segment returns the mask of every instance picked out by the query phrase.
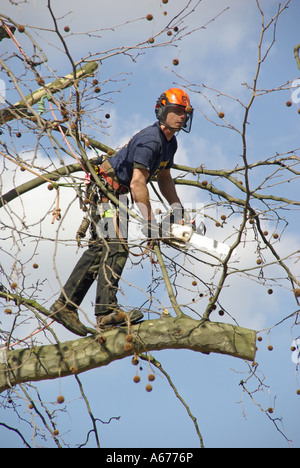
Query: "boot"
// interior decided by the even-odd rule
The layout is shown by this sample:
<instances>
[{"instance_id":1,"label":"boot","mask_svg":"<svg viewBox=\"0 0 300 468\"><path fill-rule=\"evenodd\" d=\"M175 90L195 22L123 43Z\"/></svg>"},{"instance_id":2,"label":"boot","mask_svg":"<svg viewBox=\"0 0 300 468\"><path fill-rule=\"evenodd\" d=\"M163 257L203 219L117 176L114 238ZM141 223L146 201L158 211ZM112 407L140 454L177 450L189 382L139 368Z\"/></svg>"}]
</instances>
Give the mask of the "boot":
<instances>
[{"instance_id":1,"label":"boot","mask_svg":"<svg viewBox=\"0 0 300 468\"><path fill-rule=\"evenodd\" d=\"M66 304L59 300L58 300L50 307L50 312L52 313L51 317L56 321L72 332L80 336L86 336L90 331L80 322L78 314L76 310L72 307Z\"/></svg>"}]
</instances>

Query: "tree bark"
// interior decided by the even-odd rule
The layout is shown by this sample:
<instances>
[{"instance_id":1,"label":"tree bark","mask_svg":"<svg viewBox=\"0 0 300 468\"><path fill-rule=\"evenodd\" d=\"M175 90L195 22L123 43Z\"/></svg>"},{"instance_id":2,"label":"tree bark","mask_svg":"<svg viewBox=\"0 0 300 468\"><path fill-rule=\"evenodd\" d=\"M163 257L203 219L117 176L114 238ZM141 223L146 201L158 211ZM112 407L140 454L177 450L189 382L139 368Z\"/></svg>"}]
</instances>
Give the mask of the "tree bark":
<instances>
[{"instance_id":1,"label":"tree bark","mask_svg":"<svg viewBox=\"0 0 300 468\"><path fill-rule=\"evenodd\" d=\"M134 336L133 347L132 351L124 351L128 331L127 327L118 328L105 332L106 341L101 345L98 334L58 344L16 350L0 351L0 393L19 383L52 379L86 371L95 368L107 365L116 360L122 359L135 353L168 349L188 349L206 354L217 353L233 356L245 360L254 361L256 349L256 331L224 323L205 321L197 321L185 315L175 317L165 314L160 319L144 321L131 327L131 332Z\"/></svg>"}]
</instances>

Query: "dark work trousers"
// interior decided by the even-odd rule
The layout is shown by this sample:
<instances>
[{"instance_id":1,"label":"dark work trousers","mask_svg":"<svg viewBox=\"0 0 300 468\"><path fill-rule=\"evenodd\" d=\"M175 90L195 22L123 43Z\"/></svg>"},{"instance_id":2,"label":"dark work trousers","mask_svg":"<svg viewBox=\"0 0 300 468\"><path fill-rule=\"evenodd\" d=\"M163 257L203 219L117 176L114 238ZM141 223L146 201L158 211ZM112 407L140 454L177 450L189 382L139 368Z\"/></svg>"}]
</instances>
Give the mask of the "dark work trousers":
<instances>
[{"instance_id":1,"label":"dark work trousers","mask_svg":"<svg viewBox=\"0 0 300 468\"><path fill-rule=\"evenodd\" d=\"M65 285L59 299L64 302L70 301L79 307L92 284L97 277L97 284L95 306L95 315L104 315L113 311L117 305L117 296L119 281L126 263L129 253L127 246L126 239L127 227L128 221L126 212L126 218L121 224L121 234L120 238L115 228L116 218L109 217L100 219L100 216L95 216L92 223L92 237L90 241L89 247L83 254L76 265ZM105 235L102 231L107 231L108 237L99 237ZM102 203L102 214L107 206L103 208Z\"/></svg>"}]
</instances>

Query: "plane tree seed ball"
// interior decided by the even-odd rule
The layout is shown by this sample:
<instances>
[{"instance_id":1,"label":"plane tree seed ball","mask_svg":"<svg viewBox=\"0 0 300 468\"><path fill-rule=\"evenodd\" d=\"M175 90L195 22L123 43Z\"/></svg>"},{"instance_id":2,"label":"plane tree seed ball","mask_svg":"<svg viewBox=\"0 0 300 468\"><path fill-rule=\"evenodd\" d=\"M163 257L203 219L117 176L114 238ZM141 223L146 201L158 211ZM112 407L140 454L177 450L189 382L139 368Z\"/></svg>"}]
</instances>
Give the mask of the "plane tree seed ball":
<instances>
[{"instance_id":1,"label":"plane tree seed ball","mask_svg":"<svg viewBox=\"0 0 300 468\"><path fill-rule=\"evenodd\" d=\"M138 357L135 355L132 359L132 364L134 365L138 365L139 361Z\"/></svg>"},{"instance_id":2,"label":"plane tree seed ball","mask_svg":"<svg viewBox=\"0 0 300 468\"><path fill-rule=\"evenodd\" d=\"M294 291L295 297L299 298L300 296L300 289L298 288L294 289Z\"/></svg>"},{"instance_id":3,"label":"plane tree seed ball","mask_svg":"<svg viewBox=\"0 0 300 468\"><path fill-rule=\"evenodd\" d=\"M131 351L133 347L132 343L128 342L127 341L124 347L124 350L127 352Z\"/></svg>"}]
</instances>

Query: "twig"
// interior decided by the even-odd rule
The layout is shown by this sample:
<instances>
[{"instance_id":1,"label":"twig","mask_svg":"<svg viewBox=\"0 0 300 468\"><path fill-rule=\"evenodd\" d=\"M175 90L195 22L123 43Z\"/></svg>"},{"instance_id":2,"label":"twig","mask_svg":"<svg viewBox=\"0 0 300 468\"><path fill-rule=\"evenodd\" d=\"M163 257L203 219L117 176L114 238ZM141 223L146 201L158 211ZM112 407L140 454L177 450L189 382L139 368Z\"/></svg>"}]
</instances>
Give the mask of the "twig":
<instances>
[{"instance_id":1,"label":"twig","mask_svg":"<svg viewBox=\"0 0 300 468\"><path fill-rule=\"evenodd\" d=\"M100 442L97 428L96 424L96 420L92 413L89 402L84 392L82 384L78 376L78 375L75 374L75 378L79 386L81 394L85 402L87 409L89 415L92 421L93 429L97 445L97 448L100 448Z\"/></svg>"},{"instance_id":2,"label":"twig","mask_svg":"<svg viewBox=\"0 0 300 468\"><path fill-rule=\"evenodd\" d=\"M205 448L203 438L200 432L196 417L192 414L189 407L179 393L171 378L168 373L164 370L160 362L158 361L151 355L150 356L142 354L140 357L142 359L149 362L158 369L160 370L160 371L167 379L177 398L178 398L185 408L189 416L192 420L195 427L196 432L199 438L201 448Z\"/></svg>"}]
</instances>

